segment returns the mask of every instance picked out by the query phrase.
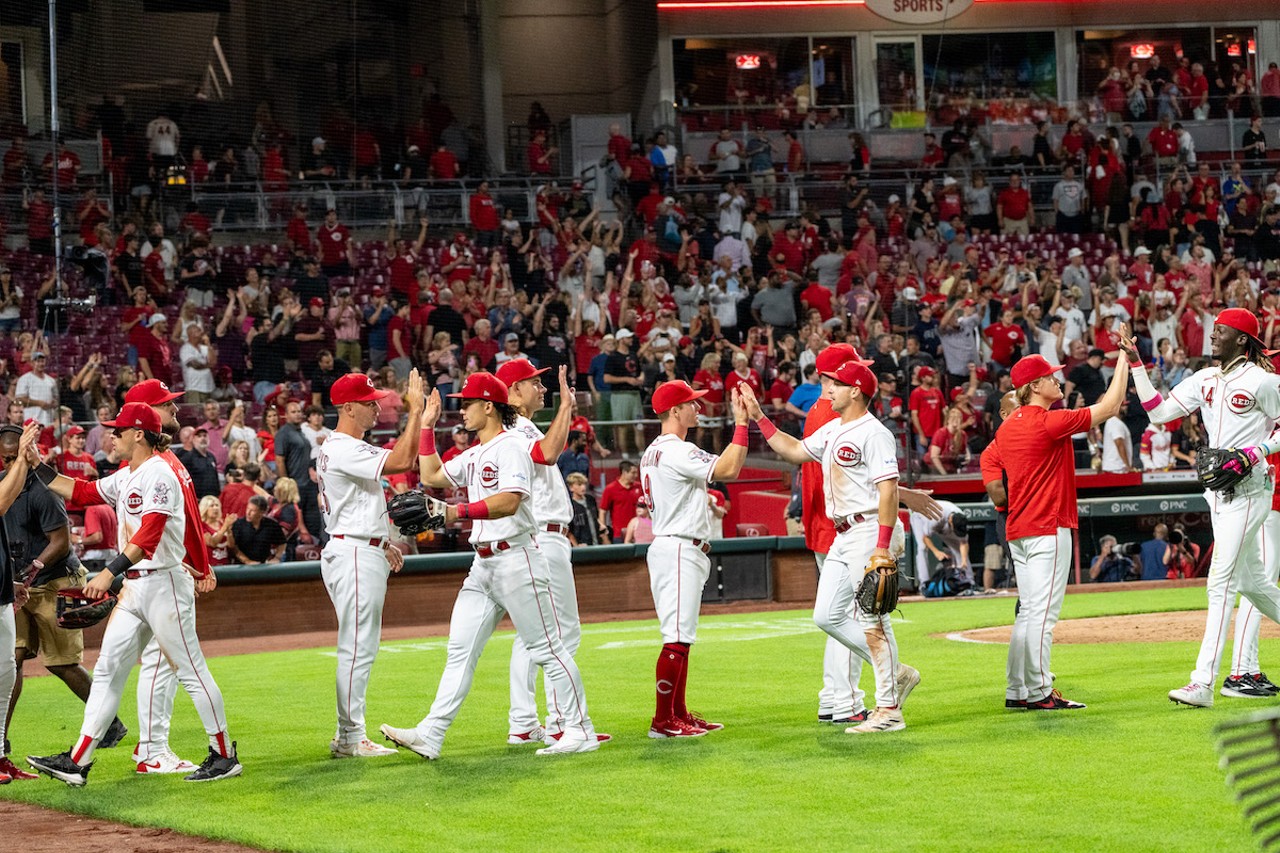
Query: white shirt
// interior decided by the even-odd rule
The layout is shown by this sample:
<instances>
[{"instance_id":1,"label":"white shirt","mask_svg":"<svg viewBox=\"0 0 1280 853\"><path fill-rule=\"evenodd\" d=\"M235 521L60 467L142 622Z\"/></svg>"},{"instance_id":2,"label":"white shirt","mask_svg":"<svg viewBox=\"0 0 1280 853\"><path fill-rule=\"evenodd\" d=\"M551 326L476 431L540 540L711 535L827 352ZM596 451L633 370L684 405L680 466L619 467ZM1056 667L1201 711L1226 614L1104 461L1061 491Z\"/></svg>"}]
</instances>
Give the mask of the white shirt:
<instances>
[{"instance_id":1,"label":"white shirt","mask_svg":"<svg viewBox=\"0 0 1280 853\"><path fill-rule=\"evenodd\" d=\"M1077 307L1069 309L1059 307L1055 315L1064 320L1064 350L1066 344L1075 340L1082 340L1085 327L1085 320L1083 312Z\"/></svg>"},{"instance_id":2,"label":"white shirt","mask_svg":"<svg viewBox=\"0 0 1280 853\"><path fill-rule=\"evenodd\" d=\"M640 463L640 478L646 501L649 505L654 536L676 536L707 541L715 535L707 494L707 488L719 457L705 452L690 442L668 433L659 435L647 448Z\"/></svg>"},{"instance_id":3,"label":"white shirt","mask_svg":"<svg viewBox=\"0 0 1280 853\"><path fill-rule=\"evenodd\" d=\"M311 458L315 460L318 456L321 444L332 434L332 430L326 427L317 430L308 423L304 422L300 428L302 433L311 446Z\"/></svg>"},{"instance_id":4,"label":"white shirt","mask_svg":"<svg viewBox=\"0 0 1280 853\"><path fill-rule=\"evenodd\" d=\"M1035 326L1033 330L1036 336L1038 344L1038 352L1052 367L1061 367L1062 363L1057 351L1057 337L1052 331Z\"/></svg>"},{"instance_id":5,"label":"white shirt","mask_svg":"<svg viewBox=\"0 0 1280 853\"><path fill-rule=\"evenodd\" d=\"M206 344L198 346L187 343L181 347L180 352L185 390L207 393L212 393L215 386L213 372L209 366L210 356L210 347ZM201 368L188 366L193 363L202 363L207 366Z\"/></svg>"},{"instance_id":6,"label":"white shirt","mask_svg":"<svg viewBox=\"0 0 1280 853\"><path fill-rule=\"evenodd\" d=\"M152 246L151 237L142 240L139 256L145 260L152 251L160 251L163 262L164 272L167 281L172 281L178 258L176 249L171 241L166 238L162 238L157 246Z\"/></svg>"},{"instance_id":7,"label":"white shirt","mask_svg":"<svg viewBox=\"0 0 1280 853\"><path fill-rule=\"evenodd\" d=\"M832 520L844 519L857 514L877 514L879 506L878 482L899 477L895 442L891 432L870 412L848 423L837 420L831 421L803 440L804 448L814 460L822 463L827 514Z\"/></svg>"},{"instance_id":8,"label":"white shirt","mask_svg":"<svg viewBox=\"0 0 1280 853\"><path fill-rule=\"evenodd\" d=\"M923 543L924 539L936 537L942 541L946 551L950 552L955 567L963 570L960 550L961 540L952 530L949 522L952 514L964 514L955 504L947 501L937 501L943 517L936 521L919 512L911 512L909 518L912 534L917 543L916 554L917 578L928 578L928 555L930 551Z\"/></svg>"},{"instance_id":9,"label":"white shirt","mask_svg":"<svg viewBox=\"0 0 1280 853\"><path fill-rule=\"evenodd\" d=\"M249 461L256 462L261 451L261 446L255 430L245 425L231 427L225 443L228 448L237 441L243 440L247 443L249 450Z\"/></svg>"},{"instance_id":10,"label":"white shirt","mask_svg":"<svg viewBox=\"0 0 1280 853\"><path fill-rule=\"evenodd\" d=\"M1132 460L1132 433L1122 419L1117 416L1109 419L1104 426L1101 471L1109 473L1129 473ZM1122 441L1129 449L1130 463L1126 464L1116 445L1117 440Z\"/></svg>"},{"instance_id":11,"label":"white shirt","mask_svg":"<svg viewBox=\"0 0 1280 853\"><path fill-rule=\"evenodd\" d=\"M1172 467L1173 462L1171 449L1172 441L1171 433L1161 424L1150 427L1143 435L1143 451L1140 456L1144 470L1151 471Z\"/></svg>"},{"instance_id":12,"label":"white shirt","mask_svg":"<svg viewBox=\"0 0 1280 853\"><path fill-rule=\"evenodd\" d=\"M22 397L48 404L57 400L57 381L47 373L42 377L37 377L32 370L19 377L13 394L17 397ZM28 406L23 408L24 420L34 420L45 426L52 425L54 418L54 411L37 406Z\"/></svg>"},{"instance_id":13,"label":"white shirt","mask_svg":"<svg viewBox=\"0 0 1280 853\"><path fill-rule=\"evenodd\" d=\"M177 125L168 118L160 117L151 121L146 128L146 137L149 142L150 153L157 156L172 157L177 155L177 151L179 132Z\"/></svg>"},{"instance_id":14,"label":"white shirt","mask_svg":"<svg viewBox=\"0 0 1280 853\"><path fill-rule=\"evenodd\" d=\"M117 520L117 551L121 552L141 527L143 515L157 513L167 517L161 539L151 557L139 560L132 568L141 571L179 568L186 553L184 538L186 519L180 483L170 465L156 454L131 471L127 466L95 482L98 493L106 503L115 505Z\"/></svg>"},{"instance_id":15,"label":"white shirt","mask_svg":"<svg viewBox=\"0 0 1280 853\"><path fill-rule=\"evenodd\" d=\"M572 518L573 513L567 486L557 466L553 463L549 465L534 463L532 471L533 477L532 504L534 517L539 529L550 523L568 525ZM546 435L529 419L519 415L513 431L528 440L528 449L531 453L533 445L541 441Z\"/></svg>"},{"instance_id":16,"label":"white shirt","mask_svg":"<svg viewBox=\"0 0 1280 853\"><path fill-rule=\"evenodd\" d=\"M718 198L719 219L718 220L719 230L722 235L732 233L740 234L743 220L743 213L746 203L745 198L741 193L733 196L726 192L721 192ZM738 167L734 166L733 171Z\"/></svg>"},{"instance_id":17,"label":"white shirt","mask_svg":"<svg viewBox=\"0 0 1280 853\"><path fill-rule=\"evenodd\" d=\"M330 536L340 535L364 538L386 538L389 534L384 493L380 480L387 459L392 451L377 447L344 433L334 433L325 441L318 454L316 467L319 480L319 504L324 517L325 527Z\"/></svg>"},{"instance_id":18,"label":"white shirt","mask_svg":"<svg viewBox=\"0 0 1280 853\"><path fill-rule=\"evenodd\" d=\"M504 493L516 493L522 498L515 514L501 519L475 520L468 540L473 544L492 542L535 533L537 525L534 516L532 496L533 466L525 436L507 429L485 443L474 445L443 464L442 472L454 487L466 488L469 500L482 500Z\"/></svg>"}]
</instances>

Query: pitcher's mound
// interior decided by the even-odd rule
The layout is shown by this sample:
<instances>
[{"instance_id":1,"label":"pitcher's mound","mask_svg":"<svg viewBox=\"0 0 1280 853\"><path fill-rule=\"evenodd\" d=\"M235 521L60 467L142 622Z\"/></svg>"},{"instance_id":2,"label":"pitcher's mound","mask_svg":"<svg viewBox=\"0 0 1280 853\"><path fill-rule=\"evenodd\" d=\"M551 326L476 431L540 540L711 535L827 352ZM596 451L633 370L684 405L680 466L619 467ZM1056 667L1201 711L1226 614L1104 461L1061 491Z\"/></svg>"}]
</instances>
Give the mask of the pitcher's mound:
<instances>
[{"instance_id":1,"label":"pitcher's mound","mask_svg":"<svg viewBox=\"0 0 1280 853\"><path fill-rule=\"evenodd\" d=\"M1054 629L1054 644L1077 644L1199 641L1203 636L1206 618L1205 611L1178 611L1172 612L1138 614L1061 620ZM976 629L943 635L935 635L962 642L1008 644L1012 627L1007 625ZM1262 638L1280 638L1280 626L1265 617L1262 621Z\"/></svg>"}]
</instances>

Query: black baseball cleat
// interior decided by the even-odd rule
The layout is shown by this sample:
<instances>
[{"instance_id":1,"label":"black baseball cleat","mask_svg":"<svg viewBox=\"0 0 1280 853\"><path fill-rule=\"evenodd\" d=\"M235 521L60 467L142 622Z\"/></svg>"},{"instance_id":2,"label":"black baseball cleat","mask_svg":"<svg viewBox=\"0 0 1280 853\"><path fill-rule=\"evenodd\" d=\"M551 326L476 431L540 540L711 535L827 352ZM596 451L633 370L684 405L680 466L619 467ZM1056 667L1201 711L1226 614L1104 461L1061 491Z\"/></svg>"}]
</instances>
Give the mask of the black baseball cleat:
<instances>
[{"instance_id":1,"label":"black baseball cleat","mask_svg":"<svg viewBox=\"0 0 1280 853\"><path fill-rule=\"evenodd\" d=\"M193 773L183 778L187 782L208 782L238 776L242 773L243 767L238 761L236 743L232 742L232 754L229 758L223 756L210 746L209 754L199 768Z\"/></svg>"},{"instance_id":2,"label":"black baseball cleat","mask_svg":"<svg viewBox=\"0 0 1280 853\"><path fill-rule=\"evenodd\" d=\"M69 751L58 754L44 757L28 756L27 761L30 766L39 772L63 782L72 787L83 787L87 782L87 775L93 763L81 766L73 761Z\"/></svg>"},{"instance_id":3,"label":"black baseball cleat","mask_svg":"<svg viewBox=\"0 0 1280 853\"><path fill-rule=\"evenodd\" d=\"M1026 710L1028 706L1026 700L1006 698L1005 701L1005 709L1010 710Z\"/></svg>"},{"instance_id":4,"label":"black baseball cleat","mask_svg":"<svg viewBox=\"0 0 1280 853\"><path fill-rule=\"evenodd\" d=\"M123 740L128 733L127 727L117 717L111 724L100 740L98 747L100 749L109 749L118 746Z\"/></svg>"},{"instance_id":5,"label":"black baseball cleat","mask_svg":"<svg viewBox=\"0 0 1280 853\"><path fill-rule=\"evenodd\" d=\"M1236 676L1229 676L1225 678L1220 691L1222 696L1235 698L1268 698L1274 695L1256 681L1253 676L1247 674Z\"/></svg>"},{"instance_id":6,"label":"black baseball cleat","mask_svg":"<svg viewBox=\"0 0 1280 853\"><path fill-rule=\"evenodd\" d=\"M1275 696L1280 693L1280 687L1272 683L1263 672L1254 673L1249 676L1255 685L1262 689L1267 691L1269 695Z\"/></svg>"},{"instance_id":7,"label":"black baseball cleat","mask_svg":"<svg viewBox=\"0 0 1280 853\"><path fill-rule=\"evenodd\" d=\"M832 723L834 715L832 714L822 714L820 713L817 718L818 722L823 723Z\"/></svg>"},{"instance_id":8,"label":"black baseball cleat","mask_svg":"<svg viewBox=\"0 0 1280 853\"><path fill-rule=\"evenodd\" d=\"M1027 701L1026 706L1027 710L1036 711L1075 710L1087 708L1085 704L1066 700L1056 688L1042 700L1035 702Z\"/></svg>"},{"instance_id":9,"label":"black baseball cleat","mask_svg":"<svg viewBox=\"0 0 1280 853\"><path fill-rule=\"evenodd\" d=\"M869 712L865 709L847 717L839 718L834 718L829 721L835 724L852 725L864 722L869 718Z\"/></svg>"}]
</instances>

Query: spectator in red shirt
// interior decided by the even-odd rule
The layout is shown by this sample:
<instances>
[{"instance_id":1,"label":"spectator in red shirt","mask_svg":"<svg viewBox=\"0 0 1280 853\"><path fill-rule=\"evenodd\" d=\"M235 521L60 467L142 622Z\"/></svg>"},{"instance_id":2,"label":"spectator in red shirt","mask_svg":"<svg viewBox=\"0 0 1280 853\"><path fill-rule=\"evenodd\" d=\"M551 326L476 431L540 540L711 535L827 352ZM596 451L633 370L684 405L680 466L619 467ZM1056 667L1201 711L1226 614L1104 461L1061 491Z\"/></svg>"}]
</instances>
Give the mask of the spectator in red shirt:
<instances>
[{"instance_id":1,"label":"spectator in red shirt","mask_svg":"<svg viewBox=\"0 0 1280 853\"><path fill-rule=\"evenodd\" d=\"M56 466L59 472L65 476L86 480L98 479L98 472L94 458L85 451L86 438L84 429L77 425L72 425L64 433L62 439L62 451L57 460ZM82 513L85 509L68 499L65 506L68 512Z\"/></svg>"},{"instance_id":2,"label":"spectator in red shirt","mask_svg":"<svg viewBox=\"0 0 1280 853\"><path fill-rule=\"evenodd\" d=\"M924 152L920 164L922 169L928 170L941 168L945 160L945 152L938 146L937 142L936 135L932 133L924 133Z\"/></svg>"},{"instance_id":3,"label":"spectator in red shirt","mask_svg":"<svg viewBox=\"0 0 1280 853\"><path fill-rule=\"evenodd\" d=\"M230 469L227 474L227 482L219 496L224 516L233 515L242 518L251 497L262 492L265 496L265 490L261 490L256 484L261 474L261 467L255 462L250 462L238 469Z\"/></svg>"},{"instance_id":4,"label":"spectator in red shirt","mask_svg":"<svg viewBox=\"0 0 1280 853\"><path fill-rule=\"evenodd\" d=\"M806 309L816 309L824 322L831 319L833 315L832 300L833 296L829 289L814 281L800 293L801 305Z\"/></svg>"},{"instance_id":5,"label":"spectator in red shirt","mask_svg":"<svg viewBox=\"0 0 1280 853\"><path fill-rule=\"evenodd\" d=\"M607 485L602 494L598 509L600 527L605 527L607 514L611 525L612 540L615 544L622 543L627 525L636 514L636 508L643 495L636 464L623 460L619 465L619 474L617 479Z\"/></svg>"},{"instance_id":6,"label":"spectator in red shirt","mask_svg":"<svg viewBox=\"0 0 1280 853\"><path fill-rule=\"evenodd\" d=\"M983 333L990 343L992 360L1007 369L1012 367L1015 352L1026 345L1026 337L1021 327L1014 323L1014 311L1006 308L1001 314L999 322L990 324Z\"/></svg>"},{"instance_id":7,"label":"spectator in red shirt","mask_svg":"<svg viewBox=\"0 0 1280 853\"><path fill-rule=\"evenodd\" d=\"M463 424L458 424L453 427L451 435L453 443L450 447L441 453L441 458L442 462L447 462L460 454L469 448L472 442L472 435Z\"/></svg>"},{"instance_id":8,"label":"spectator in red shirt","mask_svg":"<svg viewBox=\"0 0 1280 853\"><path fill-rule=\"evenodd\" d=\"M1010 175L1009 186L1000 191L997 197L997 215L1002 234L1015 234L1029 235L1034 217L1030 194L1022 184L1020 175L1015 173Z\"/></svg>"},{"instance_id":9,"label":"spectator in red shirt","mask_svg":"<svg viewBox=\"0 0 1280 853\"><path fill-rule=\"evenodd\" d=\"M498 245L500 232L500 214L495 202L489 191L489 182L481 181L477 190L471 197L469 203L470 222L475 232L475 243L479 248L492 249Z\"/></svg>"},{"instance_id":10,"label":"spectator in red shirt","mask_svg":"<svg viewBox=\"0 0 1280 853\"><path fill-rule=\"evenodd\" d=\"M77 206L77 215L80 236L85 246L93 246L97 244L95 230L98 224L109 220L110 212L103 200L99 198L95 188L87 188Z\"/></svg>"},{"instance_id":11,"label":"spectator in red shirt","mask_svg":"<svg viewBox=\"0 0 1280 853\"><path fill-rule=\"evenodd\" d=\"M326 214L325 221L317 230L316 239L319 245L321 270L327 277L350 276L354 265L354 251L349 230L338 221L337 210L329 209Z\"/></svg>"},{"instance_id":12,"label":"spectator in red shirt","mask_svg":"<svg viewBox=\"0 0 1280 853\"><path fill-rule=\"evenodd\" d=\"M394 221L390 222L387 242L390 258L388 262L389 287L396 298L406 299L414 306L418 305L419 291L416 279L419 256L427 238L428 220L424 217L419 217L419 233L411 246L405 238L398 236Z\"/></svg>"},{"instance_id":13,"label":"spectator in red shirt","mask_svg":"<svg viewBox=\"0 0 1280 853\"><path fill-rule=\"evenodd\" d=\"M36 187L30 197L24 197L23 206L26 212L28 225L28 242L30 250L33 254L48 256L53 255L52 225L53 207L46 199L43 187Z\"/></svg>"},{"instance_id":14,"label":"spectator in red shirt","mask_svg":"<svg viewBox=\"0 0 1280 853\"><path fill-rule=\"evenodd\" d=\"M788 220L783 233L774 237L771 254L777 262L780 258L782 264L786 269L799 275L803 274L805 266L805 250L800 223L795 220Z\"/></svg>"},{"instance_id":15,"label":"spectator in red shirt","mask_svg":"<svg viewBox=\"0 0 1280 853\"><path fill-rule=\"evenodd\" d=\"M936 387L937 371L929 366L921 366L917 373L920 385L910 393L908 405L914 433L917 439L918 448L922 451L926 448L937 430L942 427L942 413L944 405L944 398L940 389Z\"/></svg>"},{"instance_id":16,"label":"spectator in red shirt","mask_svg":"<svg viewBox=\"0 0 1280 853\"><path fill-rule=\"evenodd\" d=\"M398 381L406 381L412 368L413 335L410 319L411 307L408 302L396 302L395 307L395 314L390 321L387 328L388 356L388 363L394 370Z\"/></svg>"},{"instance_id":17,"label":"spectator in red shirt","mask_svg":"<svg viewBox=\"0 0 1280 853\"><path fill-rule=\"evenodd\" d=\"M138 345L138 368L140 376L144 379L157 379L169 386L173 384L172 371L172 354L168 336L168 322L164 314L156 313L151 317L145 334L139 336Z\"/></svg>"},{"instance_id":18,"label":"spectator in red shirt","mask_svg":"<svg viewBox=\"0 0 1280 853\"><path fill-rule=\"evenodd\" d=\"M75 187L81 167L81 159L66 145L65 141L60 140L58 144L58 153L56 170L59 189L71 189ZM42 162L42 170L47 178L51 179L54 168L54 158L52 152L47 154Z\"/></svg>"},{"instance_id":19,"label":"spectator in red shirt","mask_svg":"<svg viewBox=\"0 0 1280 853\"><path fill-rule=\"evenodd\" d=\"M367 128L359 128L354 135L352 153L352 176L361 181L366 188L370 180L378 178L381 164L381 150L376 138Z\"/></svg>"},{"instance_id":20,"label":"spectator in red shirt","mask_svg":"<svg viewBox=\"0 0 1280 853\"><path fill-rule=\"evenodd\" d=\"M545 130L539 129L533 133L533 138L527 147L527 157L530 176L550 176L554 174L552 159L559 149L547 146L547 135Z\"/></svg>"},{"instance_id":21,"label":"spectator in red shirt","mask_svg":"<svg viewBox=\"0 0 1280 853\"><path fill-rule=\"evenodd\" d=\"M429 164L432 176L435 180L457 180L459 173L459 168L456 156L442 142L437 145L436 151L429 160Z\"/></svg>"},{"instance_id":22,"label":"spectator in red shirt","mask_svg":"<svg viewBox=\"0 0 1280 853\"><path fill-rule=\"evenodd\" d=\"M794 391L794 379L797 368L795 362L787 361L779 364L777 368L778 374L769 389L765 402L776 410L781 412Z\"/></svg>"},{"instance_id":23,"label":"spectator in red shirt","mask_svg":"<svg viewBox=\"0 0 1280 853\"><path fill-rule=\"evenodd\" d=\"M311 255L314 246L308 224L306 220L307 208L305 204L299 202L294 209L294 215L289 221L286 228L286 243L289 247L291 254Z\"/></svg>"},{"instance_id":24,"label":"spectator in red shirt","mask_svg":"<svg viewBox=\"0 0 1280 853\"><path fill-rule=\"evenodd\" d=\"M1166 113L1160 116L1159 124L1152 128L1148 135L1148 142L1159 165L1164 166L1175 166L1178 150L1178 134L1172 129L1170 116Z\"/></svg>"},{"instance_id":25,"label":"spectator in red shirt","mask_svg":"<svg viewBox=\"0 0 1280 853\"><path fill-rule=\"evenodd\" d=\"M966 433L963 428L963 414L957 409L949 409L947 413L944 426L934 431L929 446L928 462L934 472L944 475L958 473L968 460L969 456Z\"/></svg>"},{"instance_id":26,"label":"spectator in red shirt","mask_svg":"<svg viewBox=\"0 0 1280 853\"><path fill-rule=\"evenodd\" d=\"M732 359L733 369L724 378L724 394L731 398L734 391L741 385L748 385L757 399L763 401L767 399L764 394L763 384L759 373L749 366L749 358L745 352L736 352Z\"/></svg>"},{"instance_id":27,"label":"spectator in red shirt","mask_svg":"<svg viewBox=\"0 0 1280 853\"><path fill-rule=\"evenodd\" d=\"M463 347L462 351L463 361L470 355L475 355L477 363L483 369L487 369L494 360L501 347L491 335L491 325L488 319L481 318L476 320L472 330L473 334Z\"/></svg>"}]
</instances>

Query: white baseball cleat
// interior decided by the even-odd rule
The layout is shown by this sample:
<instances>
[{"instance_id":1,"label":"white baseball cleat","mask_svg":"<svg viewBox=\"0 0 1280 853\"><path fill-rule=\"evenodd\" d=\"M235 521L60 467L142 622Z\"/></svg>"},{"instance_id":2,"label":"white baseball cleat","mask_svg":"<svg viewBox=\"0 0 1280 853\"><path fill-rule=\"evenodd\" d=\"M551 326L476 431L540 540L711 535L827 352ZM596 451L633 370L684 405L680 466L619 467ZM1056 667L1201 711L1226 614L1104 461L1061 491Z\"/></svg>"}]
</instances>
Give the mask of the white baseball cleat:
<instances>
[{"instance_id":1,"label":"white baseball cleat","mask_svg":"<svg viewBox=\"0 0 1280 853\"><path fill-rule=\"evenodd\" d=\"M360 758L383 757L398 754L398 750L377 744L366 738L355 743L345 744L332 740L329 747L333 758Z\"/></svg>"},{"instance_id":2,"label":"white baseball cleat","mask_svg":"<svg viewBox=\"0 0 1280 853\"><path fill-rule=\"evenodd\" d=\"M157 755L152 756L145 760L136 760L136 773L141 774L166 774L191 773L198 769L194 763L182 759L171 751L166 751Z\"/></svg>"},{"instance_id":3,"label":"white baseball cleat","mask_svg":"<svg viewBox=\"0 0 1280 853\"><path fill-rule=\"evenodd\" d=\"M921 681L920 673L914 668L904 664L900 664L896 676L896 688L898 695L898 709L902 708L910 694Z\"/></svg>"},{"instance_id":4,"label":"white baseball cleat","mask_svg":"<svg viewBox=\"0 0 1280 853\"><path fill-rule=\"evenodd\" d=\"M419 734L416 728L396 728L384 723L380 728L381 733L390 741L400 746L404 747L429 760L435 760L439 758L440 752L439 748L431 745Z\"/></svg>"},{"instance_id":5,"label":"white baseball cleat","mask_svg":"<svg viewBox=\"0 0 1280 853\"><path fill-rule=\"evenodd\" d=\"M547 741L546 730L542 727L537 727L529 731L521 733L517 733L513 732L508 734L507 741L508 745L523 745L539 743L543 743Z\"/></svg>"},{"instance_id":6,"label":"white baseball cleat","mask_svg":"<svg viewBox=\"0 0 1280 853\"><path fill-rule=\"evenodd\" d=\"M1212 707L1214 700L1212 688L1193 682L1184 687L1170 691L1167 696L1174 703L1197 707Z\"/></svg>"},{"instance_id":7,"label":"white baseball cleat","mask_svg":"<svg viewBox=\"0 0 1280 853\"><path fill-rule=\"evenodd\" d=\"M601 741L594 737L572 739L568 737L562 737L551 745L536 752L538 756L552 756L595 751L599 749Z\"/></svg>"},{"instance_id":8,"label":"white baseball cleat","mask_svg":"<svg viewBox=\"0 0 1280 853\"><path fill-rule=\"evenodd\" d=\"M888 709L876 708L864 722L856 726L846 728L845 734L883 733L897 731L905 729L905 723L900 709Z\"/></svg>"}]
</instances>

